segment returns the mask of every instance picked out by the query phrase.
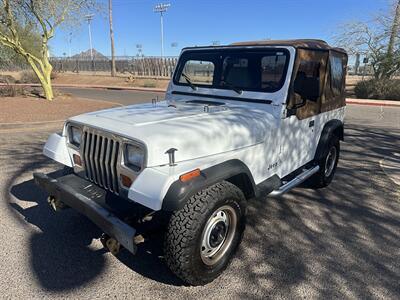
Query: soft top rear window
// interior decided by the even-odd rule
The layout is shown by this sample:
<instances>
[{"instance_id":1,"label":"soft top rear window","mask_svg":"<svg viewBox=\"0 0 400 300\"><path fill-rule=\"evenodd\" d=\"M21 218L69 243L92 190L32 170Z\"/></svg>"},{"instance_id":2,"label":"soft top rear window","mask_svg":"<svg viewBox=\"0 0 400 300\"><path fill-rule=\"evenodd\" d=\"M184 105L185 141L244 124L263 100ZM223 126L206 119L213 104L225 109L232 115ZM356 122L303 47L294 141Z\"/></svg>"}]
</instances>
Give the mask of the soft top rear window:
<instances>
[{"instance_id":1,"label":"soft top rear window","mask_svg":"<svg viewBox=\"0 0 400 300\"><path fill-rule=\"evenodd\" d=\"M174 77L174 84L188 86L192 85L201 87L221 89L229 89L237 91L244 90L244 91L275 92L281 88L285 81L289 60L289 52L285 49L272 48L270 49L226 49L204 50L187 50L181 56Z\"/></svg>"}]
</instances>

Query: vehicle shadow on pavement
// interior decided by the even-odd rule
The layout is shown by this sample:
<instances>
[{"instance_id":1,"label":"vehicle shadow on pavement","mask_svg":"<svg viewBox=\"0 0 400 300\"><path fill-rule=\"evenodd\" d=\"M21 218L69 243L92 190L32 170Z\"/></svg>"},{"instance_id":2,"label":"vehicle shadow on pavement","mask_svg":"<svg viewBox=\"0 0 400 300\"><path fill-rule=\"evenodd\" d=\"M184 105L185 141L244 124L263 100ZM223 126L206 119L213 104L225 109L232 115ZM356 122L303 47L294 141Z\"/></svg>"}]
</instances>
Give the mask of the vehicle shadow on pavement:
<instances>
[{"instance_id":1,"label":"vehicle shadow on pavement","mask_svg":"<svg viewBox=\"0 0 400 300\"><path fill-rule=\"evenodd\" d=\"M310 298L397 298L400 294L400 214L399 187L389 180L379 166L379 162L384 156L399 152L400 130L374 129L348 123L346 130L346 140L342 145L341 158L335 178L330 186L321 190L297 189L280 198L263 198L251 200L249 204L248 223L241 246L231 264L221 277L204 287L189 288L207 298L229 295L245 299L272 297L283 298L295 298L306 295ZM20 161L17 169L12 171L6 184L14 200L9 197L9 207L23 227L29 222L39 229L26 228L32 233L29 241L30 259L33 275L46 290L62 292L83 287L105 272L106 258L104 250L91 246L92 238L99 238L100 232L90 221L71 210L53 213L46 202L46 195L30 180L14 184L21 174L27 174L35 170L49 167L49 161L40 155L42 145L17 145L7 155L7 159ZM163 291L167 286L179 286L183 284L163 264L161 239L141 245L137 255L133 256L126 251L122 251L117 258L132 270L154 281L166 285L148 284L155 290ZM190 296L189 289L179 288L178 292L181 297Z\"/></svg>"},{"instance_id":2,"label":"vehicle shadow on pavement","mask_svg":"<svg viewBox=\"0 0 400 300\"><path fill-rule=\"evenodd\" d=\"M174 275L168 268L165 263L163 257L163 234L161 233L156 236L152 237L152 239L144 243L139 245L138 251L135 256L134 256L126 250L121 251L117 257L119 260L133 271L138 273L148 278L164 284L175 286L181 286L186 284Z\"/></svg>"},{"instance_id":3,"label":"vehicle shadow on pavement","mask_svg":"<svg viewBox=\"0 0 400 300\"><path fill-rule=\"evenodd\" d=\"M10 204L13 209L23 216L24 220L37 227L42 231L32 235L30 240L32 269L42 285L48 290L60 291L78 287L93 279L101 273L105 265L105 259L104 254L109 251L103 249L93 250L90 246L93 239L99 239L102 233L91 221L71 209L67 209L57 212L53 211L47 202L47 195L37 187L33 179L13 186L10 191L11 195L26 202L30 202L30 207L24 208L14 202ZM162 236L142 243L135 257L123 248L116 258L132 270L150 279L166 284L180 286L184 283L174 276L163 262L162 243ZM55 175L60 172L54 172L49 175Z\"/></svg>"},{"instance_id":4,"label":"vehicle shadow on pavement","mask_svg":"<svg viewBox=\"0 0 400 300\"><path fill-rule=\"evenodd\" d=\"M10 192L17 199L23 199L25 208L15 202L10 204L13 209L23 216L24 220L37 227L40 230L31 234L29 243L30 249L30 263L35 276L40 282L43 287L49 290L60 291L78 287L91 280L100 274L105 264L104 249L94 250L89 247L93 238L98 238L101 233L99 229L87 219L68 209L60 212L54 212L50 207L46 201L47 197L35 184L33 180L29 180L12 187Z\"/></svg>"}]
</instances>

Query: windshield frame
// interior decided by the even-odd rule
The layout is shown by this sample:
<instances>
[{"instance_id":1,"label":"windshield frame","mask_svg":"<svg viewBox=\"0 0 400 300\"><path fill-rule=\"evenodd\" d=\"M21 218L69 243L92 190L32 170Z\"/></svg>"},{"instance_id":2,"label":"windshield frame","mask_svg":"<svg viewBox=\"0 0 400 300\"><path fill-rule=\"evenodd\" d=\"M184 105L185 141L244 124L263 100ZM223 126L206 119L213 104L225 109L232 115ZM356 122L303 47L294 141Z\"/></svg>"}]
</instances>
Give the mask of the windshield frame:
<instances>
[{"instance_id":1,"label":"windshield frame","mask_svg":"<svg viewBox=\"0 0 400 300\"><path fill-rule=\"evenodd\" d=\"M291 54L287 48L275 47L262 47L258 48L236 47L227 47L225 48L198 48L200 49L193 48L183 51L178 61L172 80L174 85L178 86L191 87L188 83L179 81L185 65L187 61L193 60L197 60L196 55L207 54L213 55L220 53L225 57L232 55L240 55L244 53L263 55L263 53L268 54L279 52L283 52L283 55L286 57L285 64L279 84L275 89L238 87L241 91L247 92L266 93L268 94L275 93L281 90L285 83L288 75ZM219 90L232 91L232 89L227 86L216 85L212 84L202 84L194 83L195 86L199 88L210 89L210 90L215 89ZM221 59L221 65L215 65L214 75L219 76L222 71L222 63L223 59ZM208 61L205 58L204 61Z\"/></svg>"}]
</instances>

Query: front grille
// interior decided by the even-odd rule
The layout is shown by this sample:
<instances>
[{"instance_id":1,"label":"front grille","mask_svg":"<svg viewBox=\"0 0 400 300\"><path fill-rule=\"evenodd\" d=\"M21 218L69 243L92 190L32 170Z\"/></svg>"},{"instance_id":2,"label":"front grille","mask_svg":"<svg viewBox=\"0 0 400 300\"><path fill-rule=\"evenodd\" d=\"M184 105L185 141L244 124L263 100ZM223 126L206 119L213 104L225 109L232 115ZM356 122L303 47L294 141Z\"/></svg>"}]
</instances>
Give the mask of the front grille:
<instances>
[{"instance_id":1,"label":"front grille","mask_svg":"<svg viewBox=\"0 0 400 300\"><path fill-rule=\"evenodd\" d=\"M118 175L117 171L118 155L120 146L120 142L110 137L101 134L90 129L86 129L83 131L82 142L82 153L85 169L85 175L87 179L116 194L119 194Z\"/></svg>"}]
</instances>

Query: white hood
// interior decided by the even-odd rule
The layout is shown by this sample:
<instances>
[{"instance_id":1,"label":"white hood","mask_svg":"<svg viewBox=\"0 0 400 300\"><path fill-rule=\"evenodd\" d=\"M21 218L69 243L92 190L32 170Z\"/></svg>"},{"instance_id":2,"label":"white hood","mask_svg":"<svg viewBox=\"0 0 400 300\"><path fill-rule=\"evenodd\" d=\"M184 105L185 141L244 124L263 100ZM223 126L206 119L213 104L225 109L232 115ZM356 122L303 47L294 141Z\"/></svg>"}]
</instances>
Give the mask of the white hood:
<instances>
[{"instance_id":1,"label":"white hood","mask_svg":"<svg viewBox=\"0 0 400 300\"><path fill-rule=\"evenodd\" d=\"M265 134L271 134L268 129L273 121L273 116L265 111L261 110L248 110L245 106L235 105L210 106L208 112L202 104L178 104L174 107L168 107L166 102L160 102L156 105L150 104L135 105L105 110L81 115L71 118L70 121L78 122L85 125L94 127L142 142L146 145L148 153L148 159L147 163L148 167L163 165L169 162L166 151L171 148L176 148L175 158L177 163L181 161L189 160L235 150L261 143L268 138Z\"/></svg>"}]
</instances>

